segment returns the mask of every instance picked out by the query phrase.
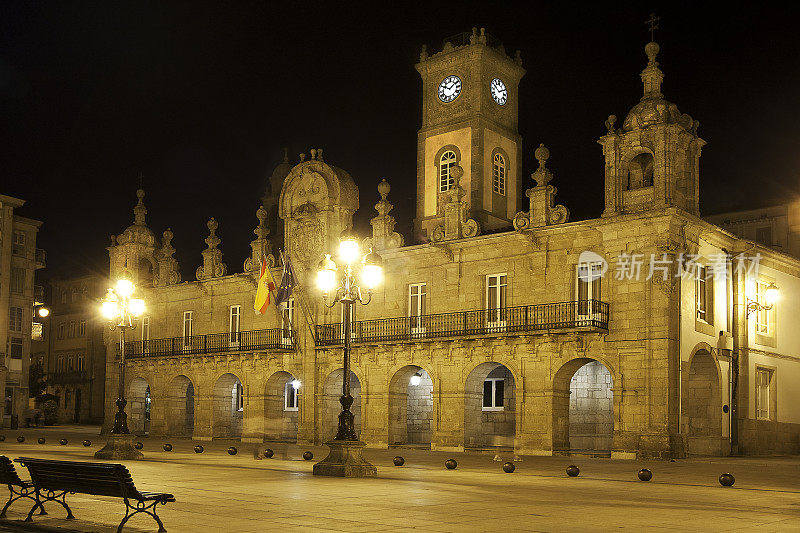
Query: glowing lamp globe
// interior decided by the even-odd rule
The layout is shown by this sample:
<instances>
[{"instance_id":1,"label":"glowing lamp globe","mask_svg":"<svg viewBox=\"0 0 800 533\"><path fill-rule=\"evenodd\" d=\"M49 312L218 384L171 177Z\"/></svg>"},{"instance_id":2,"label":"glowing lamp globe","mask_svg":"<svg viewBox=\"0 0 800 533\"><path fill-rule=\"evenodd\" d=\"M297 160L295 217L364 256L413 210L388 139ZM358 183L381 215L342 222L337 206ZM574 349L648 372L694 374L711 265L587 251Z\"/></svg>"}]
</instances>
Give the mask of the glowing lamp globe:
<instances>
[{"instance_id":1,"label":"glowing lamp globe","mask_svg":"<svg viewBox=\"0 0 800 533\"><path fill-rule=\"evenodd\" d=\"M134 284L129 278L123 277L118 280L116 286L116 292L124 298L132 295L134 291Z\"/></svg>"},{"instance_id":2,"label":"glowing lamp globe","mask_svg":"<svg viewBox=\"0 0 800 533\"><path fill-rule=\"evenodd\" d=\"M349 236L344 238L340 241L339 252L340 257L346 264L351 264L358 260L360 253L358 242L353 237Z\"/></svg>"},{"instance_id":3,"label":"glowing lamp globe","mask_svg":"<svg viewBox=\"0 0 800 533\"><path fill-rule=\"evenodd\" d=\"M774 283L770 283L765 292L765 304L770 307L774 306L778 300L780 295L779 294L779 289Z\"/></svg>"},{"instance_id":4,"label":"glowing lamp globe","mask_svg":"<svg viewBox=\"0 0 800 533\"><path fill-rule=\"evenodd\" d=\"M362 271L362 281L368 290L371 290L375 288L381 283L383 274L382 263L381 256L371 251L364 257Z\"/></svg>"},{"instance_id":5,"label":"glowing lamp globe","mask_svg":"<svg viewBox=\"0 0 800 533\"><path fill-rule=\"evenodd\" d=\"M421 382L421 376L416 374L410 377L410 385L414 386L418 386Z\"/></svg>"},{"instance_id":6,"label":"glowing lamp globe","mask_svg":"<svg viewBox=\"0 0 800 533\"><path fill-rule=\"evenodd\" d=\"M107 300L102 302L100 311L103 317L109 320L115 319L118 315L118 307L116 301Z\"/></svg>"},{"instance_id":7,"label":"glowing lamp globe","mask_svg":"<svg viewBox=\"0 0 800 533\"><path fill-rule=\"evenodd\" d=\"M45 307L42 307L38 309L38 315L43 318L46 318L50 313L49 309Z\"/></svg>"},{"instance_id":8,"label":"glowing lamp globe","mask_svg":"<svg viewBox=\"0 0 800 533\"><path fill-rule=\"evenodd\" d=\"M291 384L294 390L298 390L300 388L301 384L301 382L300 381L295 379L295 380L292 381Z\"/></svg>"},{"instance_id":9,"label":"glowing lamp globe","mask_svg":"<svg viewBox=\"0 0 800 533\"><path fill-rule=\"evenodd\" d=\"M320 263L318 268L319 268L317 275L317 287L325 294L332 291L335 287L336 283L336 264L331 259L330 254L326 254Z\"/></svg>"},{"instance_id":10,"label":"glowing lamp globe","mask_svg":"<svg viewBox=\"0 0 800 533\"><path fill-rule=\"evenodd\" d=\"M129 300L129 309L131 313L135 318L143 314L145 310L145 304L144 300L138 298L134 298Z\"/></svg>"}]
</instances>

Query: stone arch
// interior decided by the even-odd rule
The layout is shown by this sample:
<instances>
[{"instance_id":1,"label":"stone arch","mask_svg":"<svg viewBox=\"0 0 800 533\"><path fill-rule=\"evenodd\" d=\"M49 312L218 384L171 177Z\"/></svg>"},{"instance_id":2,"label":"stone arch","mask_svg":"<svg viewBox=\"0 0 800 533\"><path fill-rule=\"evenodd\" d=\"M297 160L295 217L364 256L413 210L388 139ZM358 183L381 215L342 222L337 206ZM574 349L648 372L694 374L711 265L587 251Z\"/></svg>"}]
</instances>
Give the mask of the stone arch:
<instances>
[{"instance_id":1,"label":"stone arch","mask_svg":"<svg viewBox=\"0 0 800 533\"><path fill-rule=\"evenodd\" d=\"M699 455L721 455L724 447L723 426L722 396L719 365L709 345L703 343L696 347L685 367L688 371L682 380L681 403L682 432L686 437L687 453Z\"/></svg>"},{"instance_id":2,"label":"stone arch","mask_svg":"<svg viewBox=\"0 0 800 533\"><path fill-rule=\"evenodd\" d=\"M320 432L323 442L335 438L338 426L338 416L342 410L339 400L342 394L342 385L344 372L343 368L338 368L329 373L324 383ZM354 416L354 424L356 436L360 435L361 423L361 387L359 377L351 369L350 382L351 395L354 400L350 410Z\"/></svg>"},{"instance_id":3,"label":"stone arch","mask_svg":"<svg viewBox=\"0 0 800 533\"><path fill-rule=\"evenodd\" d=\"M243 418L244 400L238 397L237 387L241 387L242 395L246 393L240 379L232 373L225 373L216 380L212 394L212 438L241 438Z\"/></svg>"},{"instance_id":4,"label":"stone arch","mask_svg":"<svg viewBox=\"0 0 800 533\"><path fill-rule=\"evenodd\" d=\"M178 375L171 380L168 386L166 393L167 412L168 414L166 422L168 435L182 437L192 437L194 428L195 389L192 381L186 375Z\"/></svg>"},{"instance_id":5,"label":"stone arch","mask_svg":"<svg viewBox=\"0 0 800 533\"><path fill-rule=\"evenodd\" d=\"M150 430L150 422L151 390L148 382L143 377L134 377L128 385L128 391L126 398L128 403L126 409L128 416L128 423L129 431L133 434L148 434Z\"/></svg>"},{"instance_id":6,"label":"stone arch","mask_svg":"<svg viewBox=\"0 0 800 533\"><path fill-rule=\"evenodd\" d=\"M478 365L467 376L464 386L464 447L513 447L516 434L516 378L508 367L496 362L486 362Z\"/></svg>"},{"instance_id":7,"label":"stone arch","mask_svg":"<svg viewBox=\"0 0 800 533\"><path fill-rule=\"evenodd\" d=\"M562 452L577 451L592 453L610 454L613 442L619 398L614 395L613 391L616 380L613 368L605 361L599 358L576 358L567 362L556 372L553 383L553 401L552 405L553 423L553 450Z\"/></svg>"},{"instance_id":8,"label":"stone arch","mask_svg":"<svg viewBox=\"0 0 800 533\"><path fill-rule=\"evenodd\" d=\"M654 173L654 159L653 154L647 151L643 151L630 158L625 165L626 171L626 175L625 190L632 190L652 186Z\"/></svg>"},{"instance_id":9,"label":"stone arch","mask_svg":"<svg viewBox=\"0 0 800 533\"><path fill-rule=\"evenodd\" d=\"M389 409L388 434L390 445L405 445L430 446L432 434L433 407L433 382L429 373L421 367L416 365L407 365L396 371L390 380L388 404ZM410 383L413 378L415 383Z\"/></svg>"},{"instance_id":10,"label":"stone arch","mask_svg":"<svg viewBox=\"0 0 800 533\"><path fill-rule=\"evenodd\" d=\"M271 441L283 441L296 442L297 438L299 410L288 405L292 397L287 398L287 393L291 394L288 388L292 387L298 397L301 393L302 382L299 387L295 388L292 383L297 379L294 375L286 371L279 371L272 374L266 382L264 407L265 427L265 439Z\"/></svg>"}]
</instances>

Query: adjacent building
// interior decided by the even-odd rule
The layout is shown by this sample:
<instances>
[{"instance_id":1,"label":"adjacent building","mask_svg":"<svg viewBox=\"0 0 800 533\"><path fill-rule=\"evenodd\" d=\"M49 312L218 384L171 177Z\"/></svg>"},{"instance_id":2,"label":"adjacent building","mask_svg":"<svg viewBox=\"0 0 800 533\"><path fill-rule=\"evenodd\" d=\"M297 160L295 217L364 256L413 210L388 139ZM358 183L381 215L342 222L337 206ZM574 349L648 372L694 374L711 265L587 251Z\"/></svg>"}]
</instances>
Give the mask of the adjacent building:
<instances>
[{"instance_id":1,"label":"adjacent building","mask_svg":"<svg viewBox=\"0 0 800 533\"><path fill-rule=\"evenodd\" d=\"M383 257L385 280L353 316L352 391L356 430L369 447L412 446L438 450L511 449L520 454L600 453L618 457L676 457L695 454L800 453L800 336L795 325L800 312L800 260L701 219L699 211L699 166L704 141L698 134L698 122L664 97L656 42L647 43L642 96L619 124L614 114L605 122L595 179L605 182L602 217L572 222L568 209L555 201L558 177L547 167L552 155L543 144L533 153L539 165L529 182L520 171L523 156L518 128L518 83L525 73L519 53L510 57L500 43L480 30L449 39L435 54L423 49L417 68L422 78L422 125L418 137L417 204L413 244L394 231L389 182L378 182L372 233L362 243ZM238 270L224 262L217 220L210 219L201 263L192 280L182 280L169 228L158 237L147 225L143 191L138 191L133 224L111 240L110 278L130 272L149 308L133 341L126 343L126 394L132 432L261 442L275 440L319 444L333 437L340 407L343 331L341 306L326 307L313 281L324 253L335 253L341 233L351 228L353 213L363 205L352 176L324 159L322 149L312 149L293 165L285 161L272 176L266 205L276 206L285 250L299 279L290 302L280 311L272 305L264 315L252 311L261 258L266 258L276 282L282 274L272 250L267 208L258 208L251 253ZM106 358L106 390L117 390L119 346L109 337ZM115 410L113 393L105 401L105 427L110 429ZM774 306L766 297L775 285L783 296Z\"/></svg>"},{"instance_id":2,"label":"adjacent building","mask_svg":"<svg viewBox=\"0 0 800 533\"><path fill-rule=\"evenodd\" d=\"M9 427L23 422L30 410L28 377L31 358L32 337L41 335L41 329L35 326L33 318L35 297L34 288L35 271L45 266L45 252L36 248L37 234L42 223L19 215L14 212L23 206L26 201L0 194L0 344L3 348L2 366L0 370L0 389L4 393L3 414L3 427Z\"/></svg>"}]
</instances>

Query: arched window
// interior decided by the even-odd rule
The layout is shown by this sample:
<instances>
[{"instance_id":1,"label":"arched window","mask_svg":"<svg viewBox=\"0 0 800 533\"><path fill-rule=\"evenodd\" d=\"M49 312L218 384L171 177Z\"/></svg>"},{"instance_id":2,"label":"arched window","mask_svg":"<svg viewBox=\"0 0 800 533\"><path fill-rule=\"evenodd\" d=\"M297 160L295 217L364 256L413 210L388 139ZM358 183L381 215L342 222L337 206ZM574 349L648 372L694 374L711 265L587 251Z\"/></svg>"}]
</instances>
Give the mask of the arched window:
<instances>
[{"instance_id":1,"label":"arched window","mask_svg":"<svg viewBox=\"0 0 800 533\"><path fill-rule=\"evenodd\" d=\"M654 164L652 155L648 153L641 153L632 159L628 165L628 172L627 189L630 190L652 186L653 182Z\"/></svg>"},{"instance_id":2,"label":"arched window","mask_svg":"<svg viewBox=\"0 0 800 533\"><path fill-rule=\"evenodd\" d=\"M457 163L457 157L455 152L451 150L446 150L441 156L439 162L440 192L445 192L452 188L455 181L451 174L451 170Z\"/></svg>"},{"instance_id":3,"label":"arched window","mask_svg":"<svg viewBox=\"0 0 800 533\"><path fill-rule=\"evenodd\" d=\"M495 153L493 157L493 162L492 166L493 170L493 192L501 195L505 195L506 183L506 165L504 157L499 153Z\"/></svg>"}]
</instances>

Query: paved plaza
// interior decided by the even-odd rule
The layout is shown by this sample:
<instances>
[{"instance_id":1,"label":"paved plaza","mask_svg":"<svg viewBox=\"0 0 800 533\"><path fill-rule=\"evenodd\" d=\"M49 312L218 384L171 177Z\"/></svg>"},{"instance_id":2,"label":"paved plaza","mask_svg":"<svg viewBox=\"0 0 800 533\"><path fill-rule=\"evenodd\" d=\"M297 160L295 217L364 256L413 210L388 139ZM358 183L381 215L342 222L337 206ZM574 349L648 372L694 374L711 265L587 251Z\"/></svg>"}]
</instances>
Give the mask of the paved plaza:
<instances>
[{"instance_id":1,"label":"paved plaza","mask_svg":"<svg viewBox=\"0 0 800 533\"><path fill-rule=\"evenodd\" d=\"M228 531L402 531L410 529L445 532L514 530L525 531L592 531L616 529L648 529L692 531L800 531L800 457L699 458L673 461L631 461L584 457L521 457L513 474L504 473L492 454L451 454L410 449L367 450L366 456L378 466L378 479L336 479L311 476L312 464L324 456L326 448L276 444L274 459L254 460L255 444L235 444L240 452L232 457L225 451L233 442L204 442L205 452L197 455L190 440L143 438L146 460L125 462L140 490L173 492L177 501L158 510L169 532ZM114 532L125 511L122 500L76 494L67 497L77 519L68 521L63 510L51 502L48 516L35 517L32 527L21 522L30 507L25 503L13 504L0 530L81 531ZM91 426L0 431L7 438L0 446L0 453L13 458L24 456L88 461L104 441ZM156 531L154 520L140 515L130 521L124 531ZM726 470L737 476L734 487L722 488L716 477ZM648 483L637 481L636 472L643 467L651 468L654 478ZM582 469L579 478L566 477L564 468L573 462ZM451 457L459 461L457 470L447 471L442 464ZM392 456L400 454L407 460L404 467L392 466ZM305 449L314 452L313 462L301 459ZM162 451L164 442L173 443L173 452ZM92 447L82 446L83 438L91 438ZM22 445L15 441L20 433L27 438ZM58 445L60 437L70 440L67 446ZM46 444L37 444L38 437L45 436Z\"/></svg>"}]
</instances>

